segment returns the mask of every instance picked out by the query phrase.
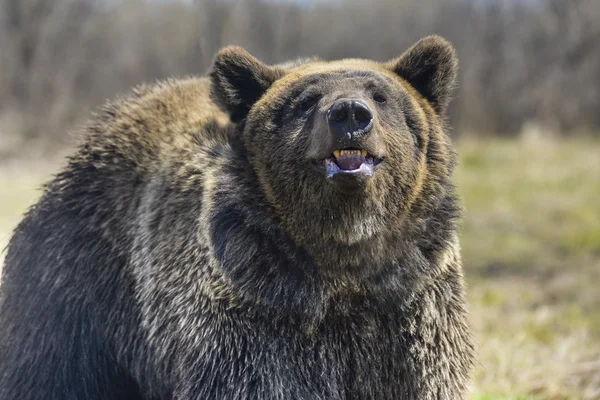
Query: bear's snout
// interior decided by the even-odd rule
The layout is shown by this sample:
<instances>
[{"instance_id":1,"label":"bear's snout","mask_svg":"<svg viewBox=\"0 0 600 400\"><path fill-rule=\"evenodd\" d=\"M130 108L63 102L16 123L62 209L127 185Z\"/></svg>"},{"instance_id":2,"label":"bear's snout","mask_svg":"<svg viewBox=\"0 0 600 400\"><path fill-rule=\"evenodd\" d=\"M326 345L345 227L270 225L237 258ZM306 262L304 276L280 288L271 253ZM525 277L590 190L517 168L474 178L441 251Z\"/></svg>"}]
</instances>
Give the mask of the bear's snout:
<instances>
[{"instance_id":1,"label":"bear's snout","mask_svg":"<svg viewBox=\"0 0 600 400\"><path fill-rule=\"evenodd\" d=\"M335 148L360 148L358 141L369 133L373 126L373 113L370 108L363 100L357 99L339 99L330 107L327 113L327 119L330 135L331 133Z\"/></svg>"}]
</instances>

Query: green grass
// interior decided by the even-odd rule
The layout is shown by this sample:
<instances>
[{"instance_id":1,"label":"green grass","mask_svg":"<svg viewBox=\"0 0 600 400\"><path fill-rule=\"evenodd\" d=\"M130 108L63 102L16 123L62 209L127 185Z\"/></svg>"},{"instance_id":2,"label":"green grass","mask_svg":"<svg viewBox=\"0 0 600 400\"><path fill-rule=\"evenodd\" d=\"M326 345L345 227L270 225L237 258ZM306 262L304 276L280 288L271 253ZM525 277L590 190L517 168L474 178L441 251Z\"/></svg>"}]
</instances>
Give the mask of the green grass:
<instances>
[{"instance_id":1,"label":"green grass","mask_svg":"<svg viewBox=\"0 0 600 400\"><path fill-rule=\"evenodd\" d=\"M24 174L16 171L0 169L0 260L2 260L3 254L3 250L9 239L12 230L18 223L29 206L32 205L41 193L42 179L38 173L32 175L28 172Z\"/></svg>"},{"instance_id":2,"label":"green grass","mask_svg":"<svg viewBox=\"0 0 600 400\"><path fill-rule=\"evenodd\" d=\"M466 216L462 229L463 256L469 288L471 314L477 337L479 361L474 377L474 399L600 399L600 266L600 141L584 140L523 142L499 140L469 141L457 143L461 163L456 174Z\"/></svg>"},{"instance_id":3,"label":"green grass","mask_svg":"<svg viewBox=\"0 0 600 400\"><path fill-rule=\"evenodd\" d=\"M541 141L471 140L456 143L461 160L456 177L465 209L465 218L462 228L462 244L472 320L477 342L478 362L473 375L472 400L519 400L600 399L600 140ZM47 167L42 174L23 169L16 171L0 170L0 245L6 243L9 233L26 209L40 193L37 189L54 167Z\"/></svg>"}]
</instances>

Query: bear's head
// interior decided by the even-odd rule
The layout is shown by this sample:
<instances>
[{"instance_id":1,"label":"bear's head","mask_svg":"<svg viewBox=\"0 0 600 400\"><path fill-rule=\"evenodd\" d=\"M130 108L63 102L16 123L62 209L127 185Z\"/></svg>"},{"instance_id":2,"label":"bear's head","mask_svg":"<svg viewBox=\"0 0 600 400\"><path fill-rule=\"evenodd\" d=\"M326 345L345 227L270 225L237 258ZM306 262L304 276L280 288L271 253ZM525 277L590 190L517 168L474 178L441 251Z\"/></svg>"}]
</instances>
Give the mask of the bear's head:
<instances>
[{"instance_id":1,"label":"bear's head","mask_svg":"<svg viewBox=\"0 0 600 400\"><path fill-rule=\"evenodd\" d=\"M444 127L445 113L457 74L457 58L451 45L441 37L431 36L421 40L395 60L382 63L367 60L351 59L327 62L315 60L270 66L263 64L240 47L227 47L218 53L210 75L212 97L239 128L242 145L268 202L272 205L285 229L299 242L307 245L315 241L353 246L373 237L402 233L408 225L423 221L451 189L449 181L453 162L453 154Z\"/></svg>"}]
</instances>

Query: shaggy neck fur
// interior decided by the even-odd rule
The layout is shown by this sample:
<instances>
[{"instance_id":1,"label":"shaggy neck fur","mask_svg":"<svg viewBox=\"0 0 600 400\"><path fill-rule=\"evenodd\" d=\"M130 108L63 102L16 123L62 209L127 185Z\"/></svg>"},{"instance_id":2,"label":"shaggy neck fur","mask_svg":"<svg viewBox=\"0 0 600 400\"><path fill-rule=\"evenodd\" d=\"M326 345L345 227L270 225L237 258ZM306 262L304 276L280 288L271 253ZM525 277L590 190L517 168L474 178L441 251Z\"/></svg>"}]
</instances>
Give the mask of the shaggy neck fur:
<instances>
[{"instance_id":1,"label":"shaggy neck fur","mask_svg":"<svg viewBox=\"0 0 600 400\"><path fill-rule=\"evenodd\" d=\"M386 297L413 294L421 286L443 272L446 267L442 262L447 253L454 250L456 240L455 221L459 215L454 194L449 190L433 204L413 210L421 215L410 215L411 224L406 223L402 232L388 232L349 244L323 239L316 234L304 240L301 246L293 235L305 231L290 232L284 228L277 210L268 200L240 140L232 139L232 158L217 175L211 198L213 207L209 212L209 237L216 258L234 287L242 292L243 297L267 305L283 305L293 311L321 316L327 306L327 299L337 295ZM308 221L313 225L319 221ZM304 207L302 203L294 207Z\"/></svg>"}]
</instances>

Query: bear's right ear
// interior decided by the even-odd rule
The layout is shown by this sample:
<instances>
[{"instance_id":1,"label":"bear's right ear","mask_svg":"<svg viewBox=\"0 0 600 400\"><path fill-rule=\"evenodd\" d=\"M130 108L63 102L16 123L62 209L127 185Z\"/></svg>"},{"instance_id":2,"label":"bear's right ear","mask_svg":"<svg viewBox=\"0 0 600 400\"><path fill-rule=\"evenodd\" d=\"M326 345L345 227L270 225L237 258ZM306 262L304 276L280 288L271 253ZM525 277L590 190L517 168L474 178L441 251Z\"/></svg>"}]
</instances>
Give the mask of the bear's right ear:
<instances>
[{"instance_id":1,"label":"bear's right ear","mask_svg":"<svg viewBox=\"0 0 600 400\"><path fill-rule=\"evenodd\" d=\"M209 74L211 79L211 94L214 100L223 110L229 114L232 121L236 123L242 121L247 115L252 106L256 103L275 81L285 75L285 71L280 68L267 66L240 47L230 46L219 51Z\"/></svg>"},{"instance_id":2,"label":"bear's right ear","mask_svg":"<svg viewBox=\"0 0 600 400\"><path fill-rule=\"evenodd\" d=\"M445 39L435 34L424 38L419 41L398 58L386 64L386 66L403 78L417 90L433 107L438 113L444 114L448 105L451 95L456 83L458 67L458 60L453 46Z\"/></svg>"}]
</instances>

